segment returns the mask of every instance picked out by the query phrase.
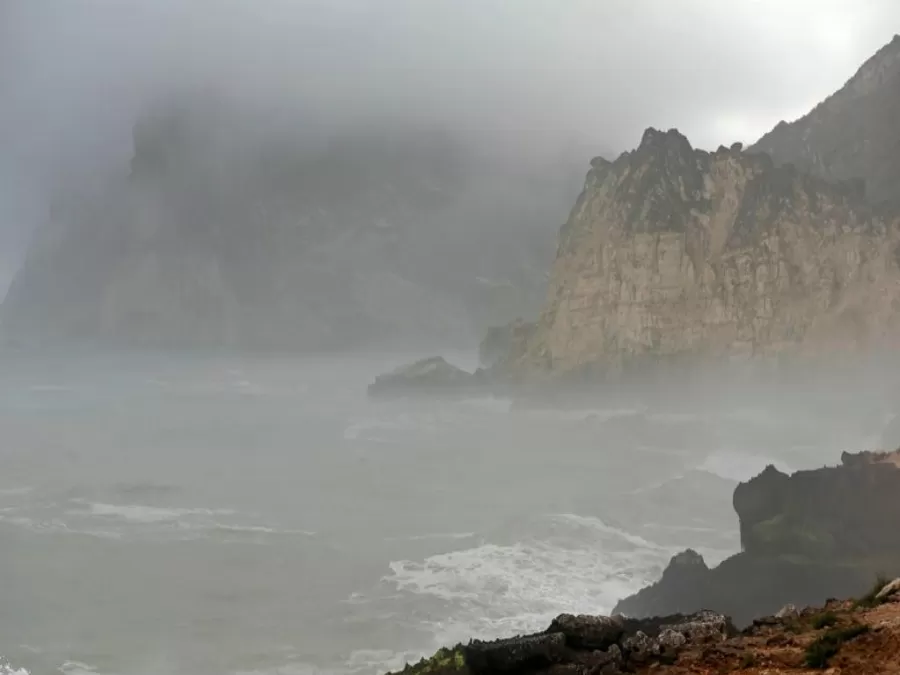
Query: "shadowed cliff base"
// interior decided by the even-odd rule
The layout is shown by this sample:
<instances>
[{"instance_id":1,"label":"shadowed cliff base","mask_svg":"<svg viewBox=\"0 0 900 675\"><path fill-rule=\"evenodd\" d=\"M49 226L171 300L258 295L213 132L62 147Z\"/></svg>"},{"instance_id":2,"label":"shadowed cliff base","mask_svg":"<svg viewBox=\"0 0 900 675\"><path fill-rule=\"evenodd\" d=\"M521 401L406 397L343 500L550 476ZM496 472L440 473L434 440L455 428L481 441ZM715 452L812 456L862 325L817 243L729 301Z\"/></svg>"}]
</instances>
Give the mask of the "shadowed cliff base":
<instances>
[{"instance_id":1,"label":"shadowed cliff base","mask_svg":"<svg viewBox=\"0 0 900 675\"><path fill-rule=\"evenodd\" d=\"M836 666L845 674L900 673L900 579L889 583L900 571L900 536L895 526L900 519L900 451L880 453L843 454L841 465L786 475L769 466L758 476L736 488L733 503L740 519L742 551L711 570L696 552L689 550L675 556L659 582L618 603L612 617L560 615L544 632L489 642L474 641L446 649L401 671L407 675L492 675L496 674L611 675L652 672L694 674L734 672L773 673L804 672ZM854 598L837 602L833 597Z\"/></svg>"},{"instance_id":2,"label":"shadowed cliff base","mask_svg":"<svg viewBox=\"0 0 900 675\"><path fill-rule=\"evenodd\" d=\"M633 617L691 611L701 607L723 612L742 626L789 603L800 606L819 604L829 597L860 596L878 575L897 576L900 572L900 535L895 525L900 519L900 451L886 453L843 454L841 466L797 472L789 476L770 466L758 476L737 486L732 500L740 522L742 552L710 570L699 555L690 550L674 557L658 582L621 601L614 610Z\"/></svg>"}]
</instances>

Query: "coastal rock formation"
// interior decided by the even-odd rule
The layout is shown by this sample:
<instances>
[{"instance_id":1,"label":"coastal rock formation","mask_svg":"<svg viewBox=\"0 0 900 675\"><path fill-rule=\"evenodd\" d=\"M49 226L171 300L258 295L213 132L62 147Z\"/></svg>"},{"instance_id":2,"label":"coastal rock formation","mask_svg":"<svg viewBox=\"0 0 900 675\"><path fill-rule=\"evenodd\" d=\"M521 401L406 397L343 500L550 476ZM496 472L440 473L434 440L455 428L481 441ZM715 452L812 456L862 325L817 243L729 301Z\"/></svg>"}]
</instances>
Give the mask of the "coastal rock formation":
<instances>
[{"instance_id":1,"label":"coastal rock formation","mask_svg":"<svg viewBox=\"0 0 900 675\"><path fill-rule=\"evenodd\" d=\"M475 641L449 649L441 650L431 658L406 668L403 672L412 675L463 673L470 675L492 675L498 673L538 673L615 675L648 666L674 662L680 653L688 649L719 644L734 636L736 631L727 617L711 612L701 612L691 615L677 615L644 620L633 620L617 617L560 615L544 632L489 642Z\"/></svg>"},{"instance_id":2,"label":"coastal rock formation","mask_svg":"<svg viewBox=\"0 0 900 675\"><path fill-rule=\"evenodd\" d=\"M900 595L888 589L900 585L899 579L880 591L881 585L874 585L866 596L857 600L836 601L759 619L738 634L724 616L704 611L694 616L635 621L614 617L561 617L544 633L486 643L476 642L440 650L433 656L403 669L404 675L619 675L623 673L666 675L708 675L737 672L753 675L780 675L824 670L845 675L895 675L898 671L898 648L900 644ZM577 619L577 625L615 627L618 640L601 650L579 642L577 635L560 628L562 621Z\"/></svg>"},{"instance_id":3,"label":"coastal rock formation","mask_svg":"<svg viewBox=\"0 0 900 675\"><path fill-rule=\"evenodd\" d=\"M842 88L815 107L810 113L791 123L783 121L751 147L750 152L767 152L779 164L792 163L799 169L830 180L865 179L867 197L873 201L898 201L900 181L900 35L896 35L892 41L870 58Z\"/></svg>"},{"instance_id":4,"label":"coastal rock formation","mask_svg":"<svg viewBox=\"0 0 900 675\"><path fill-rule=\"evenodd\" d=\"M644 365L772 356L804 355L810 357L896 344L900 335L900 242L897 219L890 213L872 209L865 201L861 182L830 183L787 166L779 167L765 154L748 154L736 146L711 153L695 149L680 132L647 129L638 148L611 162L595 158L583 191L561 232L547 300L531 338L513 347L502 367L517 374L614 373Z\"/></svg>"},{"instance_id":5,"label":"coastal rock formation","mask_svg":"<svg viewBox=\"0 0 900 675\"><path fill-rule=\"evenodd\" d=\"M382 129L321 135L308 128L305 118L285 126L282 111L261 110L212 95L187 92L148 110L134 127L132 161L94 193L58 199L48 223L39 230L1 308L0 327L4 341L22 345L65 344L296 351L355 349L468 348L490 324L537 312L545 290L546 270L552 260L557 214L569 201L573 177L567 165L526 166L508 157L486 158L458 138L429 130Z\"/></svg>"},{"instance_id":6,"label":"coastal rock formation","mask_svg":"<svg viewBox=\"0 0 900 675\"><path fill-rule=\"evenodd\" d=\"M846 597L860 595L879 574L900 574L900 537L895 524L900 521L900 453L844 454L841 465L786 475L769 466L757 477L736 487L733 500L740 520L742 551L710 570L699 555L691 550L674 557L658 582L621 601L614 611L630 616L649 616L708 608L730 615L738 625L745 625L757 617L774 613L788 603L798 606L818 604L830 597Z\"/></svg>"},{"instance_id":7,"label":"coastal rock formation","mask_svg":"<svg viewBox=\"0 0 900 675\"><path fill-rule=\"evenodd\" d=\"M411 395L430 394L444 395L470 392L483 383L482 370L473 374L454 366L441 357L437 356L419 360L412 364L401 366L389 373L377 376L375 380L368 388L368 395L373 396L390 396L394 397Z\"/></svg>"}]
</instances>

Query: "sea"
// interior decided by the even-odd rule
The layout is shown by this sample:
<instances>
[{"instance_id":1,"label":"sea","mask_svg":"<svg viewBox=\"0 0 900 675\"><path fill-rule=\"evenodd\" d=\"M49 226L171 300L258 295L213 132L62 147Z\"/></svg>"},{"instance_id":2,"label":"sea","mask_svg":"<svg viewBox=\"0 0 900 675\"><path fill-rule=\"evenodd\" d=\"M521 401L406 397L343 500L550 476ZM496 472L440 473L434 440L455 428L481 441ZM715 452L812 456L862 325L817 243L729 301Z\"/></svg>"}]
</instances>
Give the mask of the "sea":
<instances>
[{"instance_id":1,"label":"sea","mask_svg":"<svg viewBox=\"0 0 900 675\"><path fill-rule=\"evenodd\" d=\"M131 353L29 355L0 353L0 675L373 675L400 668L444 645L544 629L558 613L609 613L618 600L658 578L671 556L686 548L698 550L711 565L740 550L737 518L730 503L734 486L772 464L786 472L838 462L842 451L877 447L879 429L851 415L823 414L774 397L659 406L609 396L558 410L498 398L369 400L365 387L375 376L420 355L374 354L306 357ZM474 354L449 354L458 365L475 367Z\"/></svg>"}]
</instances>

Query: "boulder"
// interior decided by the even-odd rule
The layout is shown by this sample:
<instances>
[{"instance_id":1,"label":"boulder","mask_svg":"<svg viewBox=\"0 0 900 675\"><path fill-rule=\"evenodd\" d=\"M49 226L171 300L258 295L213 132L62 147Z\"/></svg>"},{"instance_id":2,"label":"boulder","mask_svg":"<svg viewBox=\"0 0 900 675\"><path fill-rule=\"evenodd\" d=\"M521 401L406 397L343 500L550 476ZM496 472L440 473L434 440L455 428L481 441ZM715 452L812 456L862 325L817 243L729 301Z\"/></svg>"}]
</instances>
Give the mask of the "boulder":
<instances>
[{"instance_id":1,"label":"boulder","mask_svg":"<svg viewBox=\"0 0 900 675\"><path fill-rule=\"evenodd\" d=\"M624 621L619 617L615 617L562 614L554 620L547 632L558 632L564 634L567 646L578 649L606 650L619 641L625 630Z\"/></svg>"},{"instance_id":2,"label":"boulder","mask_svg":"<svg viewBox=\"0 0 900 675\"><path fill-rule=\"evenodd\" d=\"M685 643L698 644L723 641L735 632L730 620L724 615L709 611L702 611L678 623L661 626L660 639L662 644L663 634L667 635L667 641L673 644L679 640L672 639L675 634L683 636L678 646Z\"/></svg>"},{"instance_id":3,"label":"boulder","mask_svg":"<svg viewBox=\"0 0 900 675\"><path fill-rule=\"evenodd\" d=\"M881 600L887 600L895 597L900 596L900 578L898 578L887 584L880 590L876 596L876 599Z\"/></svg>"},{"instance_id":4,"label":"boulder","mask_svg":"<svg viewBox=\"0 0 900 675\"><path fill-rule=\"evenodd\" d=\"M414 363L402 366L389 373L376 377L374 382L368 386L368 395L373 396L399 396L426 393L438 394L459 392L475 388L484 379L478 374L470 373L449 363L443 357L437 356L419 360Z\"/></svg>"},{"instance_id":5,"label":"boulder","mask_svg":"<svg viewBox=\"0 0 900 675\"><path fill-rule=\"evenodd\" d=\"M463 649L465 661L471 672L476 674L485 673L510 672L549 666L554 663L562 661L565 654L565 636L560 633L548 633L500 640L491 642L473 641Z\"/></svg>"}]
</instances>

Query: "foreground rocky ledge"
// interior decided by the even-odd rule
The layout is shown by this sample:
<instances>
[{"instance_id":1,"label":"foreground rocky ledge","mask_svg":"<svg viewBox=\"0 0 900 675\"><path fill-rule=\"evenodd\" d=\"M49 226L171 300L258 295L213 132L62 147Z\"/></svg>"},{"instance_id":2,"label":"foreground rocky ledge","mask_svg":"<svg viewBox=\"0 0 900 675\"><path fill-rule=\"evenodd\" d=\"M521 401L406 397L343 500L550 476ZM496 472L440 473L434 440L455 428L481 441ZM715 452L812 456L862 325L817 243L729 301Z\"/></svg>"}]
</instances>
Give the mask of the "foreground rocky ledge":
<instances>
[{"instance_id":1,"label":"foreground rocky ledge","mask_svg":"<svg viewBox=\"0 0 900 675\"><path fill-rule=\"evenodd\" d=\"M475 641L444 650L403 670L404 675L519 675L616 675L622 673L705 674L739 672L751 674L806 673L824 669L845 675L900 674L900 579L890 584L878 583L865 597L855 601L833 601L820 608L799 611L787 606L775 616L757 620L739 633L724 616L711 612L657 619L632 620L620 617L560 616L542 633L489 642Z\"/></svg>"}]
</instances>

